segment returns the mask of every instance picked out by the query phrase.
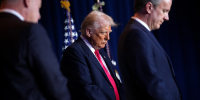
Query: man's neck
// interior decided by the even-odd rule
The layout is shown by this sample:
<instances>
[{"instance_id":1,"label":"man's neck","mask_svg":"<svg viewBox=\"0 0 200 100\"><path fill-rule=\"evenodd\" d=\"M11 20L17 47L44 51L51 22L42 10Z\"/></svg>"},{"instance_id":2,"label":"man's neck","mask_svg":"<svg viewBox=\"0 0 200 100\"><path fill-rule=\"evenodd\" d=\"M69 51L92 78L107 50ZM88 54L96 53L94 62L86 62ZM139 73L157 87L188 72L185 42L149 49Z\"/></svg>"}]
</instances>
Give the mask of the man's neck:
<instances>
[{"instance_id":1,"label":"man's neck","mask_svg":"<svg viewBox=\"0 0 200 100\"><path fill-rule=\"evenodd\" d=\"M139 16L139 14L135 14L132 18L139 22L140 23L150 31L151 31L150 27L149 27L145 18L143 17L145 16L140 17L142 16Z\"/></svg>"}]
</instances>

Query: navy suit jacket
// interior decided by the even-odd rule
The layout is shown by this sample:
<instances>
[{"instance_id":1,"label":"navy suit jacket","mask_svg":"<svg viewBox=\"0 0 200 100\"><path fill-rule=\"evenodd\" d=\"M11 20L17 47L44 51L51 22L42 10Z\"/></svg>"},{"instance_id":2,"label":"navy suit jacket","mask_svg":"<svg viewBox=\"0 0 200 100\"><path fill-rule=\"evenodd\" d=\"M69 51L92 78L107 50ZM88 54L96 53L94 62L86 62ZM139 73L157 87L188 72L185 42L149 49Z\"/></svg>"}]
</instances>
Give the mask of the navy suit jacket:
<instances>
[{"instance_id":1,"label":"navy suit jacket","mask_svg":"<svg viewBox=\"0 0 200 100\"><path fill-rule=\"evenodd\" d=\"M1 69L0 74L1 80L0 84L1 95L0 99L3 100L70 100L70 96L66 86L67 82L66 78L62 74L59 68L59 64L53 51L51 45L50 41L47 34L42 26L38 24L29 23L22 21L15 16L11 14L0 12L0 61Z\"/></svg>"},{"instance_id":2,"label":"navy suit jacket","mask_svg":"<svg viewBox=\"0 0 200 100\"><path fill-rule=\"evenodd\" d=\"M73 100L116 100L113 88L108 79L103 69L95 56L89 48L80 37L78 40L77 40L64 51L63 57L61 61L61 69L64 75L68 78L69 82L69 86L72 97ZM114 71L115 69L111 63L111 62L106 53L102 50L99 50L100 53L108 67L111 74L115 81L118 88L119 93L121 100L123 100L123 86L116 77Z\"/></svg>"},{"instance_id":3,"label":"navy suit jacket","mask_svg":"<svg viewBox=\"0 0 200 100\"><path fill-rule=\"evenodd\" d=\"M175 76L173 70L172 65L169 58L152 33L145 28L145 27L135 20L131 19L128 24L125 28L124 31L120 37L118 49L118 57L120 69L122 73L122 77L124 81L128 97L129 100L180 100L181 98L180 93L178 87L176 83Z\"/></svg>"}]
</instances>

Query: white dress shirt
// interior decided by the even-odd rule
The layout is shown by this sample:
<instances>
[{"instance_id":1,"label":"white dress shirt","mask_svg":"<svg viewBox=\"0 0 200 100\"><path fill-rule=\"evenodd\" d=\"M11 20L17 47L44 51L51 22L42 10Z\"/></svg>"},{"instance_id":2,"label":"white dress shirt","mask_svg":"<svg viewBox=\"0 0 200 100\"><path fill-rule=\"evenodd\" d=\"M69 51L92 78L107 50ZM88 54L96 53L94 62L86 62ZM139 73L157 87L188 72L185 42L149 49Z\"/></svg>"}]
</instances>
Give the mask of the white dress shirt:
<instances>
[{"instance_id":1,"label":"white dress shirt","mask_svg":"<svg viewBox=\"0 0 200 100\"><path fill-rule=\"evenodd\" d=\"M16 11L12 9L4 9L0 10L0 12L4 12L12 14L19 18L21 21L24 21L24 17L19 13Z\"/></svg>"},{"instance_id":2,"label":"white dress shirt","mask_svg":"<svg viewBox=\"0 0 200 100\"><path fill-rule=\"evenodd\" d=\"M134 19L144 26L144 27L150 31L151 31L148 25L144 22L138 18L136 17L131 17Z\"/></svg>"}]
</instances>

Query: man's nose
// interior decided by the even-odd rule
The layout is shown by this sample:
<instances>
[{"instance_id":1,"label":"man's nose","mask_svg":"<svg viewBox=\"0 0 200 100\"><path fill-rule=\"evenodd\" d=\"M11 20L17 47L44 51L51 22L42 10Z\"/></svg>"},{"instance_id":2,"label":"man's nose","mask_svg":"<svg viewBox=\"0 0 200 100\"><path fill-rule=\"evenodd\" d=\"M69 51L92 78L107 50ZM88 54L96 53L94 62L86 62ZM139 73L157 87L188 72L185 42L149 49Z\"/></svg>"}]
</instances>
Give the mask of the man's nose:
<instances>
[{"instance_id":1,"label":"man's nose","mask_svg":"<svg viewBox=\"0 0 200 100\"><path fill-rule=\"evenodd\" d=\"M105 37L106 40L110 40L109 32L108 32Z\"/></svg>"},{"instance_id":2,"label":"man's nose","mask_svg":"<svg viewBox=\"0 0 200 100\"><path fill-rule=\"evenodd\" d=\"M164 20L168 21L169 19L169 15L167 13L164 18Z\"/></svg>"}]
</instances>

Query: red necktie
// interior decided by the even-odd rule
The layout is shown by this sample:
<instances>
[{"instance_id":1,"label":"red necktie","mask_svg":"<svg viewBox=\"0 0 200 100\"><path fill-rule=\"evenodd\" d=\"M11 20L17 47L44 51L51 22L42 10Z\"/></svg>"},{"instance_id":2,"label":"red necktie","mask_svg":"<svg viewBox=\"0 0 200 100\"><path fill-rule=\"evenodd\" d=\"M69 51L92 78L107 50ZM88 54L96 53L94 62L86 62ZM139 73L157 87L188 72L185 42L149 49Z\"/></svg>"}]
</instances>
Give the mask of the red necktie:
<instances>
[{"instance_id":1,"label":"red necktie","mask_svg":"<svg viewBox=\"0 0 200 100\"><path fill-rule=\"evenodd\" d=\"M101 65L109 80L111 84L114 89L115 94L116 98L116 100L120 100L119 95L116 84L114 80L108 71L105 67L101 59L101 57L98 50L95 50L95 54Z\"/></svg>"}]
</instances>

